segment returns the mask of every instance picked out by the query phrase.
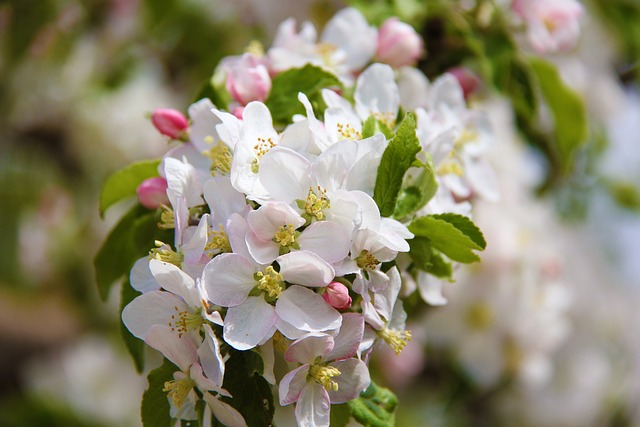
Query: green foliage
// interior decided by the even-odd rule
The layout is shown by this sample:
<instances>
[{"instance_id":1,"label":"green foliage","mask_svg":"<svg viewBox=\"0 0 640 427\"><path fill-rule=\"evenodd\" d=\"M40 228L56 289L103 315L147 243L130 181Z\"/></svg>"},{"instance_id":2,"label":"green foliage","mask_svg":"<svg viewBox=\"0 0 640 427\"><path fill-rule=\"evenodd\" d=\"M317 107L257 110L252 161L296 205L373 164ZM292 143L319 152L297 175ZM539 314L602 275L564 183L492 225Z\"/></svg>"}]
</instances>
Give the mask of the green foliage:
<instances>
[{"instance_id":1,"label":"green foliage","mask_svg":"<svg viewBox=\"0 0 640 427\"><path fill-rule=\"evenodd\" d=\"M395 135L386 148L383 154L377 173L373 198L376 202L380 210L381 215L385 217L390 217L396 209L396 205L405 174L412 165L415 159L416 155L421 149L416 133L416 121L414 113L407 113L403 121L401 122Z\"/></svg>"},{"instance_id":2,"label":"green foliage","mask_svg":"<svg viewBox=\"0 0 640 427\"><path fill-rule=\"evenodd\" d=\"M321 115L326 107L321 95L321 90L325 88L342 88L342 84L336 76L314 65L308 64L303 67L288 70L279 74L273 79L271 92L265 103L272 113L275 122L283 124L289 123L295 114L305 114L304 108L298 100L298 93L302 92L308 97L314 109L315 115Z\"/></svg>"},{"instance_id":3,"label":"green foliage","mask_svg":"<svg viewBox=\"0 0 640 427\"><path fill-rule=\"evenodd\" d=\"M425 164L420 163L420 167L418 175L415 179L408 180L410 172L406 175L405 182L411 182L402 189L398 197L395 210L393 216L399 219L403 218L415 212L425 206L437 192L438 185L432 163L430 160Z\"/></svg>"},{"instance_id":4,"label":"green foliage","mask_svg":"<svg viewBox=\"0 0 640 427\"><path fill-rule=\"evenodd\" d=\"M9 393L0 403L0 426L7 427L106 427L102 423L89 419L82 419L69 408L68 405L60 405L50 399L27 397L19 396L15 393Z\"/></svg>"},{"instance_id":5,"label":"green foliage","mask_svg":"<svg viewBox=\"0 0 640 427\"><path fill-rule=\"evenodd\" d=\"M365 139L370 137L377 133L383 133L387 139L391 139L393 136L393 130L389 128L389 126L377 119L373 116L369 116L369 118L363 123L362 132L362 138Z\"/></svg>"},{"instance_id":6,"label":"green foliage","mask_svg":"<svg viewBox=\"0 0 640 427\"><path fill-rule=\"evenodd\" d=\"M128 212L112 230L105 240L94 260L95 276L101 298L105 301L113 284L124 276L128 274L135 260L147 254L154 245L155 240L166 241L173 241L172 232L168 230L161 230L156 226L161 217L159 211L150 211L137 204Z\"/></svg>"},{"instance_id":7,"label":"green foliage","mask_svg":"<svg viewBox=\"0 0 640 427\"><path fill-rule=\"evenodd\" d=\"M487 245L481 232L470 219L461 215L453 214L441 214L422 217L412 222L408 229L418 237L428 238L432 247L441 252L452 260L464 263L471 263L481 260L473 250L484 250Z\"/></svg>"},{"instance_id":8,"label":"green foliage","mask_svg":"<svg viewBox=\"0 0 640 427\"><path fill-rule=\"evenodd\" d=\"M349 405L345 403L346 404L335 404L331 405L330 420L330 427L346 427L351 417L351 413Z\"/></svg>"},{"instance_id":9,"label":"green foliage","mask_svg":"<svg viewBox=\"0 0 640 427\"><path fill-rule=\"evenodd\" d=\"M249 427L269 426L272 422L274 411L273 395L269 384L262 375L264 368L264 364L260 355L254 351L240 351L232 350L230 359L226 362L226 371L223 386L234 398L223 397L222 400L229 404L241 413Z\"/></svg>"},{"instance_id":10,"label":"green foliage","mask_svg":"<svg viewBox=\"0 0 640 427\"><path fill-rule=\"evenodd\" d=\"M158 176L158 170L159 160L146 160L131 164L126 167L115 172L107 179L100 195L100 214L103 215L106 210L114 204L128 197L136 195L136 189L144 180L153 177Z\"/></svg>"},{"instance_id":11,"label":"green foliage","mask_svg":"<svg viewBox=\"0 0 640 427\"><path fill-rule=\"evenodd\" d=\"M438 250L432 247L431 240L427 237L417 236L408 241L410 245L410 250L409 254L413 261L416 267L437 277L450 280L452 277L452 264L445 260Z\"/></svg>"},{"instance_id":12,"label":"green foliage","mask_svg":"<svg viewBox=\"0 0 640 427\"><path fill-rule=\"evenodd\" d=\"M170 414L170 407L166 392L163 391L165 382L173 380L173 373L179 369L165 358L162 366L151 371L147 378L149 386L143 395L141 407L141 416L143 427L172 427L172 420Z\"/></svg>"},{"instance_id":13,"label":"green foliage","mask_svg":"<svg viewBox=\"0 0 640 427\"><path fill-rule=\"evenodd\" d=\"M541 92L554 117L554 133L556 146L562 167L562 171L566 174L571 170L573 157L575 150L586 142L588 132L586 107L582 98L564 83L556 67L548 61L538 58L531 58L530 63L537 78Z\"/></svg>"},{"instance_id":14,"label":"green foliage","mask_svg":"<svg viewBox=\"0 0 640 427\"><path fill-rule=\"evenodd\" d=\"M372 381L371 385L362 393L360 397L349 402L348 405L354 418L365 427L390 427L395 425L395 411L398 404L397 398L390 390L378 386Z\"/></svg>"},{"instance_id":15,"label":"green foliage","mask_svg":"<svg viewBox=\"0 0 640 427\"><path fill-rule=\"evenodd\" d=\"M139 373L142 373L144 366L144 357L145 343L131 334L120 318L120 332L123 340L134 362L136 369ZM141 294L131 287L129 280L125 280L122 285L120 308L120 314L121 314L125 306L135 298Z\"/></svg>"}]
</instances>

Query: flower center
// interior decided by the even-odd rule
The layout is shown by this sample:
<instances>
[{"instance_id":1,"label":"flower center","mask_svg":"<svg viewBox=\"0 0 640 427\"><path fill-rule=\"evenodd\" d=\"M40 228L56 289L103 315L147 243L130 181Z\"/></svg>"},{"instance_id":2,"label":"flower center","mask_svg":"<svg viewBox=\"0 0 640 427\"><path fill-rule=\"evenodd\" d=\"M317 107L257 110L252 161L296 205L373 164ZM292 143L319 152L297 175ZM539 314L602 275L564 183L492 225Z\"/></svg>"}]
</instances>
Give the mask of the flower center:
<instances>
[{"instance_id":1,"label":"flower center","mask_svg":"<svg viewBox=\"0 0 640 427\"><path fill-rule=\"evenodd\" d=\"M206 150L203 154L209 157L212 161L211 168L210 166L212 176L216 176L216 172L227 176L230 172L232 158L232 154L230 149L221 141L216 145L207 151ZM211 144L213 141L212 137L209 136L205 138L205 142L209 142L208 138L211 138Z\"/></svg>"},{"instance_id":2,"label":"flower center","mask_svg":"<svg viewBox=\"0 0 640 427\"><path fill-rule=\"evenodd\" d=\"M337 46L333 44L324 42L325 43L318 43L316 46L316 52L321 58L323 62L326 66L333 67L336 65L334 60L332 57L337 50Z\"/></svg>"},{"instance_id":3,"label":"flower center","mask_svg":"<svg viewBox=\"0 0 640 427\"><path fill-rule=\"evenodd\" d=\"M364 269L372 270L376 268L376 267L380 262L373 254L366 250L363 250L358 257L354 258L359 268Z\"/></svg>"},{"instance_id":4,"label":"flower center","mask_svg":"<svg viewBox=\"0 0 640 427\"><path fill-rule=\"evenodd\" d=\"M478 134L476 130L470 129L465 128L455 141L454 144L454 149L458 150L468 143L475 141L478 137Z\"/></svg>"},{"instance_id":5,"label":"flower center","mask_svg":"<svg viewBox=\"0 0 640 427\"><path fill-rule=\"evenodd\" d=\"M282 283L284 282L282 275L274 270L272 266L268 266L265 270L265 272L260 272L256 273L256 279L258 282L258 289L264 292L270 302L277 300L280 296L283 289Z\"/></svg>"},{"instance_id":6,"label":"flower center","mask_svg":"<svg viewBox=\"0 0 640 427\"><path fill-rule=\"evenodd\" d=\"M396 114L391 112L378 112L372 114L375 119L384 124L392 130L395 128L396 120Z\"/></svg>"},{"instance_id":7,"label":"flower center","mask_svg":"<svg viewBox=\"0 0 640 427\"><path fill-rule=\"evenodd\" d=\"M310 216L314 217L318 220L322 220L326 218L322 211L325 209L330 208L330 202L326 195L326 189L322 189L319 185L317 189L319 196L315 193L312 187L309 188L309 192L306 200L305 209L306 213Z\"/></svg>"},{"instance_id":8,"label":"flower center","mask_svg":"<svg viewBox=\"0 0 640 427\"><path fill-rule=\"evenodd\" d=\"M172 264L179 268L183 260L183 254L173 251L170 246L160 241L156 240L155 242L156 248L151 249L149 256L150 259L156 259L160 261Z\"/></svg>"},{"instance_id":9,"label":"flower center","mask_svg":"<svg viewBox=\"0 0 640 427\"><path fill-rule=\"evenodd\" d=\"M218 231L209 230L208 234L210 241L206 246L205 249L215 251L222 253L228 253L232 252L232 251L228 237L221 224Z\"/></svg>"},{"instance_id":10,"label":"flower center","mask_svg":"<svg viewBox=\"0 0 640 427\"><path fill-rule=\"evenodd\" d=\"M253 147L256 158L253 162L250 170L254 173L258 173L259 168L259 164L261 157L265 154L272 148L276 145L271 138L267 138L267 139L259 137L257 139L258 143Z\"/></svg>"},{"instance_id":11,"label":"flower center","mask_svg":"<svg viewBox=\"0 0 640 427\"><path fill-rule=\"evenodd\" d=\"M294 246L297 232L292 224L288 224L284 226L280 226L279 230L275 233L273 241L277 243L283 247L289 247Z\"/></svg>"},{"instance_id":12,"label":"flower center","mask_svg":"<svg viewBox=\"0 0 640 427\"><path fill-rule=\"evenodd\" d=\"M362 140L362 136L361 132L352 127L351 124L347 124L337 123L336 127L339 135L343 138L347 140L356 141Z\"/></svg>"},{"instance_id":13,"label":"flower center","mask_svg":"<svg viewBox=\"0 0 640 427\"><path fill-rule=\"evenodd\" d=\"M164 383L163 392L168 392L168 396L173 402L176 408L180 409L184 401L187 397L189 393L195 385L195 381L188 376L181 379L168 381Z\"/></svg>"},{"instance_id":14,"label":"flower center","mask_svg":"<svg viewBox=\"0 0 640 427\"><path fill-rule=\"evenodd\" d=\"M180 339L186 333L193 330L198 330L204 321L203 318L199 312L193 313L186 310L180 311L176 305L174 307L176 314L171 315L171 321L168 322L168 326L170 327L171 331L177 333Z\"/></svg>"},{"instance_id":15,"label":"flower center","mask_svg":"<svg viewBox=\"0 0 640 427\"><path fill-rule=\"evenodd\" d=\"M397 356L404 348L411 339L411 332L407 330L395 330L386 327L376 333L392 348Z\"/></svg>"},{"instance_id":16,"label":"flower center","mask_svg":"<svg viewBox=\"0 0 640 427\"><path fill-rule=\"evenodd\" d=\"M333 381L333 377L339 376L341 373L338 369L332 366L325 366L314 364L310 368L309 373L309 377L322 386L328 391L332 389L335 391L338 391L339 386L337 382Z\"/></svg>"}]
</instances>

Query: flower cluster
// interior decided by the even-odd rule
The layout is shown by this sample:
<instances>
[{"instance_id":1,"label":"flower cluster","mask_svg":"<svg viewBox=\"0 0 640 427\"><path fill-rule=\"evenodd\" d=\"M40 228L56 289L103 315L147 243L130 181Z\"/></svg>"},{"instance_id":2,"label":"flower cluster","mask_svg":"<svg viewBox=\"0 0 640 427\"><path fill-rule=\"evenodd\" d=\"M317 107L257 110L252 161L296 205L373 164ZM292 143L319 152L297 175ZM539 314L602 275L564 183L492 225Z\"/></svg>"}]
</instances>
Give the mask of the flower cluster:
<instances>
[{"instance_id":1,"label":"flower cluster","mask_svg":"<svg viewBox=\"0 0 640 427\"><path fill-rule=\"evenodd\" d=\"M270 384L279 384L280 405L296 404L295 415L300 426L329 426L330 405L355 400L371 383L366 361L377 342L385 343L399 354L411 338L400 295L403 282L417 283L430 303L427 275L443 278L452 272L450 261L472 262L478 259L472 251L484 249L484 238L469 219L472 197L498 198L492 172L482 159L492 133L482 117L467 107L461 87L454 75L445 75L431 84L419 70L410 67L422 53L422 41L411 27L391 18L377 31L353 8L336 14L317 41L315 29L306 22L297 33L294 21L284 21L268 54L257 51L224 60L217 74L231 99L225 112L206 97L189 106L189 120L176 110L158 109L151 118L160 132L179 142L162 158L157 175L141 183L136 192L142 205L161 212L159 228L174 231L174 242L157 241L149 256L137 260L129 276L132 287L142 293L123 309L122 320L132 334L160 352L177 367L172 379L164 383L174 419L197 420L200 400L206 402L206 410L227 426L246 424L226 385L226 363L233 352L258 350L264 362L263 376ZM295 114L284 127L274 125L272 97L279 74L311 65L312 72L335 76L335 83L313 93L298 93L295 102L305 114ZM280 353L293 369L277 381L273 361Z\"/></svg>"}]
</instances>

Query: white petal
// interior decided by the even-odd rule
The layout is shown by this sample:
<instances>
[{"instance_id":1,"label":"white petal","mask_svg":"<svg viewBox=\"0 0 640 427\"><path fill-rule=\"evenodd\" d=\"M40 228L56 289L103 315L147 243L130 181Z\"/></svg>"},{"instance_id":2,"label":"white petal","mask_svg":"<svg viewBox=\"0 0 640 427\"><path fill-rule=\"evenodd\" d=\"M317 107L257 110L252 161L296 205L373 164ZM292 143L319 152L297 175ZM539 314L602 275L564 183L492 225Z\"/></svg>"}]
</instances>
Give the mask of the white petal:
<instances>
[{"instance_id":1,"label":"white petal","mask_svg":"<svg viewBox=\"0 0 640 427\"><path fill-rule=\"evenodd\" d=\"M447 108L455 111L456 110L466 109L466 105L462 89L457 79L451 73L446 73L434 81L431 90L431 95L432 101L431 108Z\"/></svg>"},{"instance_id":2,"label":"white petal","mask_svg":"<svg viewBox=\"0 0 640 427\"><path fill-rule=\"evenodd\" d=\"M400 103L400 96L398 87L395 81L395 75L392 68L385 64L373 64L366 69L358 78L354 95L357 113L363 121L373 114L382 114L384 119L395 121Z\"/></svg>"},{"instance_id":3,"label":"white petal","mask_svg":"<svg viewBox=\"0 0 640 427\"><path fill-rule=\"evenodd\" d=\"M159 351L168 359L176 365L181 371L186 372L193 363L197 361L197 346L192 334L187 334L180 336L172 331L168 326L162 325L153 325L150 329L147 335L145 342L152 347Z\"/></svg>"},{"instance_id":4,"label":"white petal","mask_svg":"<svg viewBox=\"0 0 640 427\"><path fill-rule=\"evenodd\" d=\"M222 387L225 369L225 364L221 354L218 340L210 326L208 324L204 324L205 336L203 343L198 349L197 353L199 354L200 363L205 374L217 387Z\"/></svg>"},{"instance_id":5,"label":"white petal","mask_svg":"<svg viewBox=\"0 0 640 427\"><path fill-rule=\"evenodd\" d=\"M323 386L313 381L308 383L303 389L298 399L295 410L296 419L299 427L329 427L330 423L330 398Z\"/></svg>"},{"instance_id":6,"label":"white petal","mask_svg":"<svg viewBox=\"0 0 640 427\"><path fill-rule=\"evenodd\" d=\"M223 331L223 337L226 342L233 347L239 350L247 350L253 348L261 342L272 329L277 317L274 307L265 302L262 296L257 297L248 297L245 302L236 307L229 308L225 319L225 323Z\"/></svg>"},{"instance_id":7,"label":"white petal","mask_svg":"<svg viewBox=\"0 0 640 427\"><path fill-rule=\"evenodd\" d=\"M356 353L362 340L364 331L364 318L361 314L355 313L346 313L342 315L343 319L338 335L334 339L334 347L332 351L324 357L324 360L339 360L353 357Z\"/></svg>"},{"instance_id":8,"label":"white petal","mask_svg":"<svg viewBox=\"0 0 640 427\"><path fill-rule=\"evenodd\" d=\"M286 203L280 202L271 202L261 206L259 209L249 212L247 216L247 221L251 230L262 240L269 241L273 239L275 234L279 230L281 226L291 225L296 229L304 224L305 220L290 206Z\"/></svg>"},{"instance_id":9,"label":"white petal","mask_svg":"<svg viewBox=\"0 0 640 427\"><path fill-rule=\"evenodd\" d=\"M349 252L351 241L349 233L341 225L327 221L319 221L312 224L303 231L297 240L301 249L310 251L316 254L329 263L339 262L345 258Z\"/></svg>"},{"instance_id":10,"label":"white petal","mask_svg":"<svg viewBox=\"0 0 640 427\"><path fill-rule=\"evenodd\" d=\"M204 203L201 197L201 186L197 172L192 165L173 158L165 158L164 163L166 180L167 178L168 189L175 193L175 195L184 197L188 208Z\"/></svg>"},{"instance_id":11,"label":"white petal","mask_svg":"<svg viewBox=\"0 0 640 427\"><path fill-rule=\"evenodd\" d=\"M184 255L184 262L192 266L197 264L201 261L208 238L208 221L209 215L205 213L201 218L198 225L192 234L181 248Z\"/></svg>"},{"instance_id":12,"label":"white petal","mask_svg":"<svg viewBox=\"0 0 640 427\"><path fill-rule=\"evenodd\" d=\"M200 306L199 294L195 286L194 280L188 275L174 265L154 259L149 262L149 268L157 282L166 290L175 294L183 298L187 304L193 307Z\"/></svg>"},{"instance_id":13,"label":"white petal","mask_svg":"<svg viewBox=\"0 0 640 427\"><path fill-rule=\"evenodd\" d=\"M124 324L134 336L143 340L153 325L167 325L171 320L171 315L175 316L179 311L191 311L183 301L170 292L158 291L151 291L137 297L124 307L122 314L122 319Z\"/></svg>"},{"instance_id":14,"label":"white petal","mask_svg":"<svg viewBox=\"0 0 640 427\"><path fill-rule=\"evenodd\" d=\"M230 253L232 254L222 254L215 257L206 266L203 273L203 280L207 295L214 304L226 307L233 307L243 303L246 299L250 291L256 286L256 282L253 276L256 271L255 267L251 262L241 255Z\"/></svg>"},{"instance_id":15,"label":"white petal","mask_svg":"<svg viewBox=\"0 0 640 427\"><path fill-rule=\"evenodd\" d=\"M402 106L407 111L412 111L420 107L426 108L427 106L429 90L429 82L425 75L418 69L414 67L406 66L399 69L397 82Z\"/></svg>"},{"instance_id":16,"label":"white petal","mask_svg":"<svg viewBox=\"0 0 640 427\"><path fill-rule=\"evenodd\" d=\"M232 214L242 211L246 205L246 201L244 195L233 188L229 177L223 176L213 177L205 182L203 190L205 199L210 208L212 215L212 224L214 231L218 231L220 223L225 227Z\"/></svg>"},{"instance_id":17,"label":"white petal","mask_svg":"<svg viewBox=\"0 0 640 427\"><path fill-rule=\"evenodd\" d=\"M338 384L338 391L329 390L329 396L332 404L338 404L346 402L356 398L365 390L369 387L371 381L369 371L364 362L358 359L353 358L337 362L330 364L339 370L341 374L332 379Z\"/></svg>"},{"instance_id":18,"label":"white petal","mask_svg":"<svg viewBox=\"0 0 640 427\"><path fill-rule=\"evenodd\" d=\"M212 412L216 419L226 426L231 427L246 427L247 425L241 414L233 407L217 398L209 393L204 393L203 397L211 409Z\"/></svg>"},{"instance_id":19,"label":"white petal","mask_svg":"<svg viewBox=\"0 0 640 427\"><path fill-rule=\"evenodd\" d=\"M260 162L259 173L260 179L263 186L274 200L283 202L289 204L298 199L305 200L311 185L311 179L310 175L311 163L303 156L290 149L282 147L275 147L262 157Z\"/></svg>"},{"instance_id":20,"label":"white petal","mask_svg":"<svg viewBox=\"0 0 640 427\"><path fill-rule=\"evenodd\" d=\"M300 394L306 383L309 370L309 365L305 364L287 373L280 382L279 389L279 400L281 406L285 406L297 401Z\"/></svg>"},{"instance_id":21,"label":"white petal","mask_svg":"<svg viewBox=\"0 0 640 427\"><path fill-rule=\"evenodd\" d=\"M132 267L129 278L130 282L132 288L142 293L160 289L160 285L155 279L149 268L149 257L145 256L137 260Z\"/></svg>"},{"instance_id":22,"label":"white petal","mask_svg":"<svg viewBox=\"0 0 640 427\"><path fill-rule=\"evenodd\" d=\"M271 240L262 240L252 232L250 230L245 237L245 241L247 249L250 255L257 263L263 265L270 264L279 256L279 244Z\"/></svg>"},{"instance_id":23,"label":"white petal","mask_svg":"<svg viewBox=\"0 0 640 427\"><path fill-rule=\"evenodd\" d=\"M270 384L275 385L276 381L274 373L275 357L273 339L271 338L257 348L263 360L264 364L263 376Z\"/></svg>"},{"instance_id":24,"label":"white petal","mask_svg":"<svg viewBox=\"0 0 640 427\"><path fill-rule=\"evenodd\" d=\"M334 348L334 339L331 335L325 334L308 334L293 342L288 348L285 353L285 359L289 362L297 362L301 364L312 364L317 357L327 355Z\"/></svg>"},{"instance_id":25,"label":"white petal","mask_svg":"<svg viewBox=\"0 0 640 427\"><path fill-rule=\"evenodd\" d=\"M388 322L391 318L391 315L399 293L401 285L401 278L399 273L397 267L394 267L386 273L390 280L388 286L381 292L374 295L374 305L378 313L380 313Z\"/></svg>"},{"instance_id":26,"label":"white petal","mask_svg":"<svg viewBox=\"0 0 640 427\"><path fill-rule=\"evenodd\" d=\"M317 255L312 252L303 250L294 252L278 257L276 260L280 266L280 273L286 281L295 284L314 287L320 287L328 285L335 276L333 267Z\"/></svg>"},{"instance_id":27,"label":"white petal","mask_svg":"<svg viewBox=\"0 0 640 427\"><path fill-rule=\"evenodd\" d=\"M332 307L318 294L307 288L295 285L282 292L282 293L276 304L276 311L279 317L290 324L299 329L310 332L323 332L339 328L342 322L342 318L339 313Z\"/></svg>"},{"instance_id":28,"label":"white petal","mask_svg":"<svg viewBox=\"0 0 640 427\"><path fill-rule=\"evenodd\" d=\"M419 292L424 301L433 306L439 306L446 305L448 301L443 295L442 292L444 281L432 276L423 273L419 273L418 278L418 286Z\"/></svg>"},{"instance_id":29,"label":"white petal","mask_svg":"<svg viewBox=\"0 0 640 427\"><path fill-rule=\"evenodd\" d=\"M209 141L215 141L219 139L215 126L221 123L220 119L211 111L214 107L209 98L204 98L188 106L188 113L192 123L189 129L189 137L191 141L198 150L202 152L211 148Z\"/></svg>"},{"instance_id":30,"label":"white petal","mask_svg":"<svg viewBox=\"0 0 640 427\"><path fill-rule=\"evenodd\" d=\"M320 38L322 42L329 43L338 47L345 52L345 58L349 71L359 71L370 61L374 54L377 44L377 30L370 26L362 14L354 8L345 8L335 14L325 26Z\"/></svg>"}]
</instances>

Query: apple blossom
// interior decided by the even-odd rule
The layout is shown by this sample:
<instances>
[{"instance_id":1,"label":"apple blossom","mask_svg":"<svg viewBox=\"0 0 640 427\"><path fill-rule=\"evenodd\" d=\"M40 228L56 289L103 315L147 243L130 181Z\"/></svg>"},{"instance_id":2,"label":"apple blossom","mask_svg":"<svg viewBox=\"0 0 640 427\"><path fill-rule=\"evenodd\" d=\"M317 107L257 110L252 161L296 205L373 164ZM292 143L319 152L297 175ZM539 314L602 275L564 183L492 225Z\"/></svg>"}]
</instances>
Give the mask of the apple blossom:
<instances>
[{"instance_id":1,"label":"apple blossom","mask_svg":"<svg viewBox=\"0 0 640 427\"><path fill-rule=\"evenodd\" d=\"M161 134L168 136L173 139L186 139L187 132L189 125L187 118L180 112L174 109L158 108L152 114L151 118L154 125Z\"/></svg>"},{"instance_id":2,"label":"apple blossom","mask_svg":"<svg viewBox=\"0 0 640 427\"><path fill-rule=\"evenodd\" d=\"M423 43L422 39L411 26L401 21L397 18L389 18L382 23L378 33L378 40L376 52L376 59L381 62L388 64L395 68L399 68L403 66L414 65L424 51Z\"/></svg>"}]
</instances>

